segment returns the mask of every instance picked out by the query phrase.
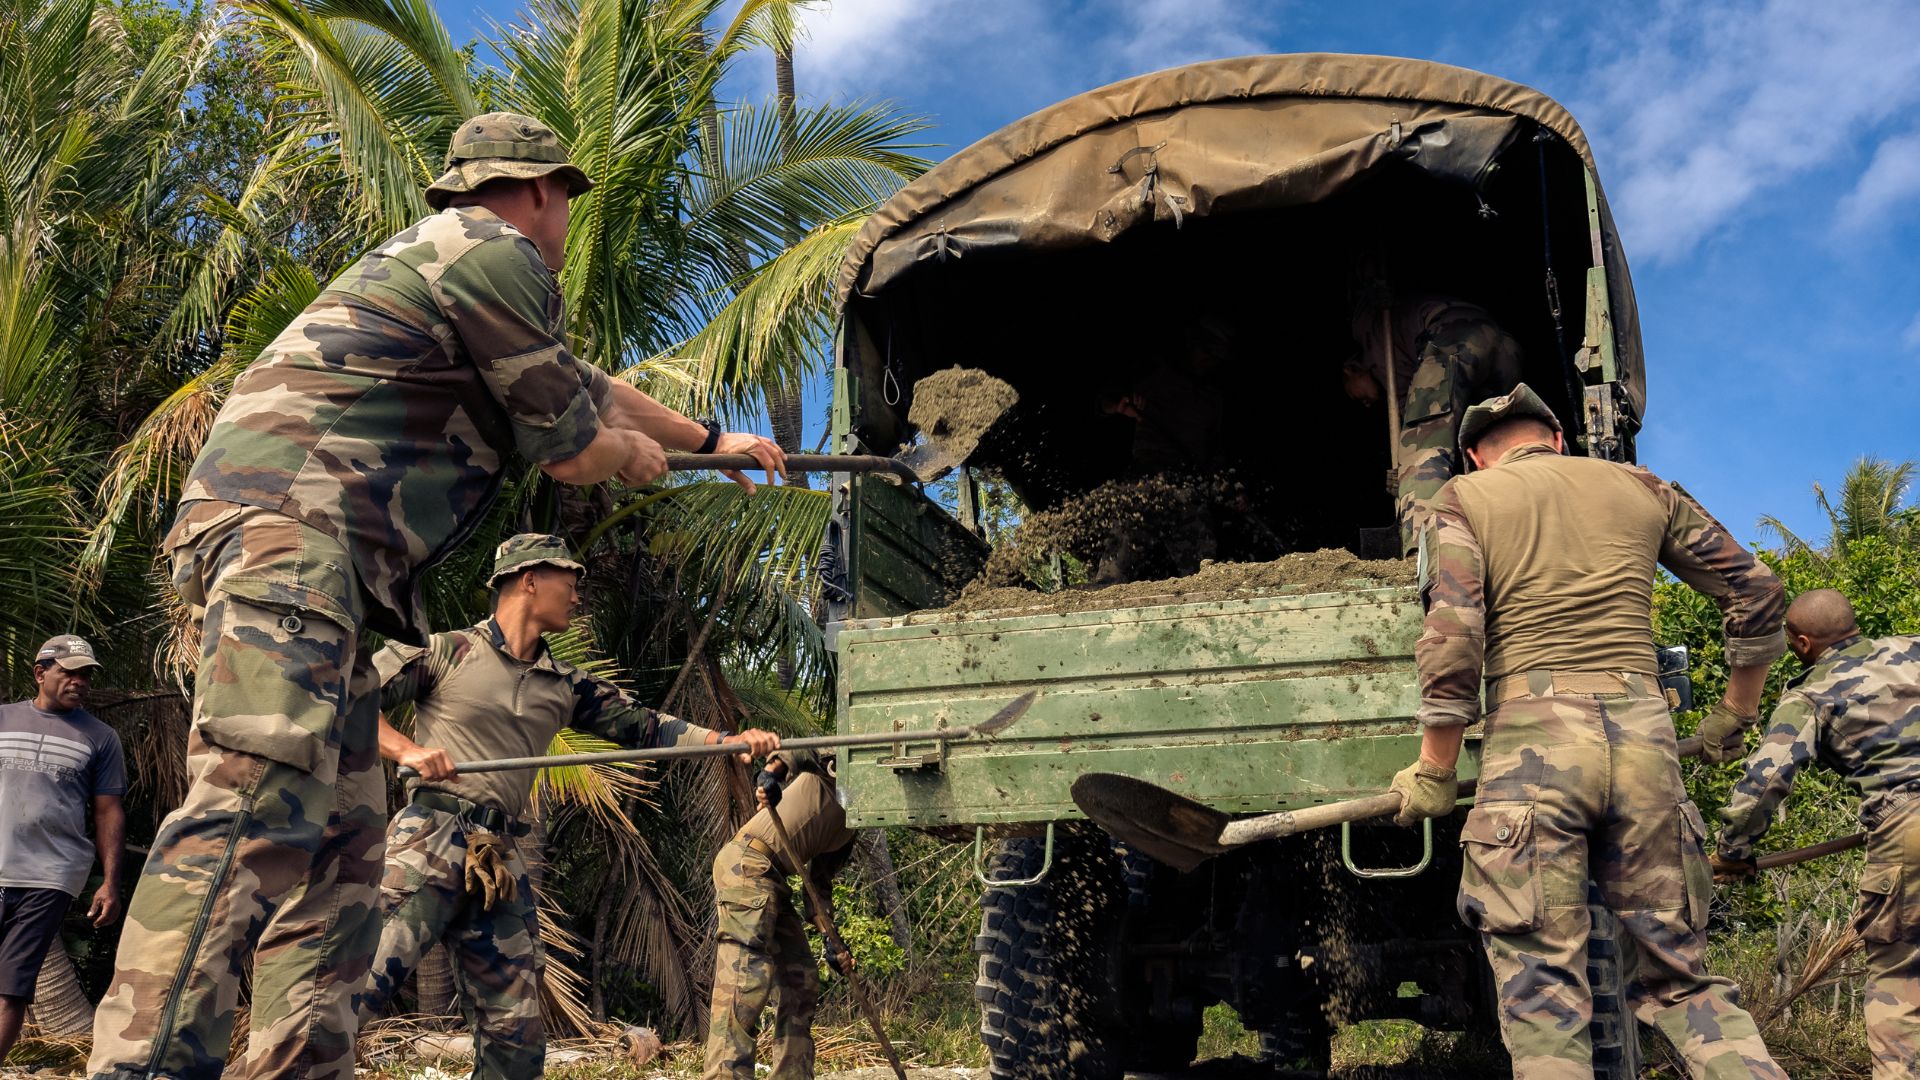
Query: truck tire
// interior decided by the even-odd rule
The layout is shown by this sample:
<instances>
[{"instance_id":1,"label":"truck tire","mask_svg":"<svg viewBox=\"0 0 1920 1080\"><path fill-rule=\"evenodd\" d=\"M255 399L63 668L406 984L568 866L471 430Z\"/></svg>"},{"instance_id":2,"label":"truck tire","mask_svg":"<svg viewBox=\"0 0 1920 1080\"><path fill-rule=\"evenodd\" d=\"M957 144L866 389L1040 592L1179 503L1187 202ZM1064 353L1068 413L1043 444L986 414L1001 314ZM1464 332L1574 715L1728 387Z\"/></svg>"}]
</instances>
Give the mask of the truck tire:
<instances>
[{"instance_id":1,"label":"truck tire","mask_svg":"<svg viewBox=\"0 0 1920 1080\"><path fill-rule=\"evenodd\" d=\"M1637 1024L1628 1004L1627 991L1631 945L1618 919L1602 902L1597 887L1589 883L1589 905L1592 927L1588 945L1588 973L1593 1005L1590 1033L1593 1049L1593 1064L1595 1080L1636 1080L1640 1071L1640 1049Z\"/></svg>"},{"instance_id":2,"label":"truck tire","mask_svg":"<svg viewBox=\"0 0 1920 1080\"><path fill-rule=\"evenodd\" d=\"M982 928L973 945L980 958L974 992L981 1008L981 1037L990 1057L989 1074L996 1080L1118 1080L1124 1073L1127 1039L1115 995L1114 966L1119 960L1118 936L1126 895L1114 853L1104 837L1061 826L1056 832L1054 864L1046 878L1031 886L989 889L981 896ZM988 859L988 876L998 879L1027 878L1037 873L1043 861L1043 841L1018 837L1001 843Z\"/></svg>"}]
</instances>

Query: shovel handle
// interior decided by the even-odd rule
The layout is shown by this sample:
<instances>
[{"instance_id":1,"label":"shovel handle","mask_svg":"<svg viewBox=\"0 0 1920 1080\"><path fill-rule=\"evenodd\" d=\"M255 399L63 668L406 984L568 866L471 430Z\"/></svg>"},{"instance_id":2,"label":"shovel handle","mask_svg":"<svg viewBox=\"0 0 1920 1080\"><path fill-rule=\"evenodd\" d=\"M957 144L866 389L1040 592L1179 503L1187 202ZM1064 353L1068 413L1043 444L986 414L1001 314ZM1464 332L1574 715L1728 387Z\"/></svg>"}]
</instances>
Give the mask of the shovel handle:
<instances>
[{"instance_id":1,"label":"shovel handle","mask_svg":"<svg viewBox=\"0 0 1920 1080\"><path fill-rule=\"evenodd\" d=\"M794 473L845 472L854 473L884 472L894 474L908 480L918 480L917 475L903 462L891 457L875 455L790 454L786 458L787 472ZM675 452L666 454L669 471L728 470L760 470L765 466L749 454L700 454Z\"/></svg>"},{"instance_id":2,"label":"shovel handle","mask_svg":"<svg viewBox=\"0 0 1920 1080\"><path fill-rule=\"evenodd\" d=\"M1218 842L1227 846L1286 836L1301 832L1394 814L1400 810L1401 798L1396 792L1388 793L1232 821L1222 829ZM1702 739L1695 737L1680 741L1677 751L1679 757L1694 757L1701 751ZM1469 779L1458 784L1457 798L1464 799L1473 797L1477 790L1477 779ZM1823 850L1804 857L1809 858L1832 852ZM1831 850L1845 850L1848 844ZM1858 841L1864 843L1864 833ZM1841 845L1844 841L1829 841Z\"/></svg>"},{"instance_id":3,"label":"shovel handle","mask_svg":"<svg viewBox=\"0 0 1920 1080\"><path fill-rule=\"evenodd\" d=\"M1867 832L1859 832L1800 848L1761 856L1755 860L1755 869L1761 871L1800 863L1864 846L1867 840Z\"/></svg>"}]
</instances>

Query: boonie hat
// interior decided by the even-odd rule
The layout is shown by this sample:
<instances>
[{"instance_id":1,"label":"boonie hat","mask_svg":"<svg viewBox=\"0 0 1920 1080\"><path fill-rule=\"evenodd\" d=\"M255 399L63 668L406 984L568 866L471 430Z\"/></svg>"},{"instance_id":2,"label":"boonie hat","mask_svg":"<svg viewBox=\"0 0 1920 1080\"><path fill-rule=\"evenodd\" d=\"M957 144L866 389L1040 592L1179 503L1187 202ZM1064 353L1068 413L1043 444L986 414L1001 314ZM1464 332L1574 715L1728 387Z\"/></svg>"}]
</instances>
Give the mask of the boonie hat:
<instances>
[{"instance_id":1,"label":"boonie hat","mask_svg":"<svg viewBox=\"0 0 1920 1080\"><path fill-rule=\"evenodd\" d=\"M1488 429L1503 421L1524 418L1541 421L1557 432L1564 431L1561 422L1545 402L1524 383L1519 383L1509 393L1483 401L1468 408L1462 419L1458 435L1459 445L1464 448L1473 446Z\"/></svg>"},{"instance_id":2,"label":"boonie hat","mask_svg":"<svg viewBox=\"0 0 1920 1080\"><path fill-rule=\"evenodd\" d=\"M92 646L81 637L74 635L60 635L50 639L41 646L35 657L35 663L53 662L64 669L72 671L101 666L95 657Z\"/></svg>"},{"instance_id":3,"label":"boonie hat","mask_svg":"<svg viewBox=\"0 0 1920 1080\"><path fill-rule=\"evenodd\" d=\"M502 577L539 565L549 565L584 573L585 566L572 558L569 547L562 538L551 534L521 533L503 541L496 550L493 569L487 583L490 588Z\"/></svg>"},{"instance_id":4,"label":"boonie hat","mask_svg":"<svg viewBox=\"0 0 1920 1080\"><path fill-rule=\"evenodd\" d=\"M473 191L487 181L498 179L531 179L559 172L567 182L570 198L594 187L585 172L571 162L555 131L535 118L516 113L498 112L480 115L464 121L451 139L444 173L425 190L426 202L436 210L445 208L455 194Z\"/></svg>"}]
</instances>

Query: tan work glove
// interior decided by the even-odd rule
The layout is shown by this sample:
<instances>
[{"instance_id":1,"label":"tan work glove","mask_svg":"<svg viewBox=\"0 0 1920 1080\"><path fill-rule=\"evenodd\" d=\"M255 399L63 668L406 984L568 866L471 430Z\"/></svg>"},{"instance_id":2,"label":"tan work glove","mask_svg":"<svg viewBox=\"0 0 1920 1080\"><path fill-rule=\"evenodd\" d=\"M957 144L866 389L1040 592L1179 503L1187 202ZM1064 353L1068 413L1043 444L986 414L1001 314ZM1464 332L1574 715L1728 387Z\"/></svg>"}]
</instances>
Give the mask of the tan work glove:
<instances>
[{"instance_id":1,"label":"tan work glove","mask_svg":"<svg viewBox=\"0 0 1920 1080\"><path fill-rule=\"evenodd\" d=\"M481 901L482 909L491 911L498 903L512 900L517 894L517 880L508 865L505 842L496 834L481 830L466 831L465 887L468 893Z\"/></svg>"},{"instance_id":2,"label":"tan work glove","mask_svg":"<svg viewBox=\"0 0 1920 1080\"><path fill-rule=\"evenodd\" d=\"M1703 743L1700 757L1708 763L1719 763L1736 760L1745 755L1745 732L1757 722L1757 715L1741 716L1722 699L1699 724L1698 733Z\"/></svg>"},{"instance_id":3,"label":"tan work glove","mask_svg":"<svg viewBox=\"0 0 1920 1080\"><path fill-rule=\"evenodd\" d=\"M1456 807L1458 787L1455 769L1442 767L1421 759L1395 775L1389 789L1402 797L1401 806L1394 819L1400 826L1412 826L1425 819L1449 815Z\"/></svg>"}]
</instances>

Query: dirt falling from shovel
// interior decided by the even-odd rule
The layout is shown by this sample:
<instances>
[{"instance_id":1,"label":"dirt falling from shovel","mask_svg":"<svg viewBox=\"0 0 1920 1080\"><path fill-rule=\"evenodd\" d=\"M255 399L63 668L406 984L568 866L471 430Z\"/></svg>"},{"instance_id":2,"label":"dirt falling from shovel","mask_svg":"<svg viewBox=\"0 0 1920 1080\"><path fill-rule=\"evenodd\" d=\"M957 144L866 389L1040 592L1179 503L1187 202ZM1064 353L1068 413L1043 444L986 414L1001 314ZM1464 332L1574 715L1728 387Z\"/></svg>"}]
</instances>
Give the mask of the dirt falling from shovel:
<instances>
[{"instance_id":1,"label":"dirt falling from shovel","mask_svg":"<svg viewBox=\"0 0 1920 1080\"><path fill-rule=\"evenodd\" d=\"M1019 396L1011 385L980 370L957 366L937 372L916 381L908 419L930 441L938 444L955 459L964 459L971 454L994 423L1018 402Z\"/></svg>"}]
</instances>

